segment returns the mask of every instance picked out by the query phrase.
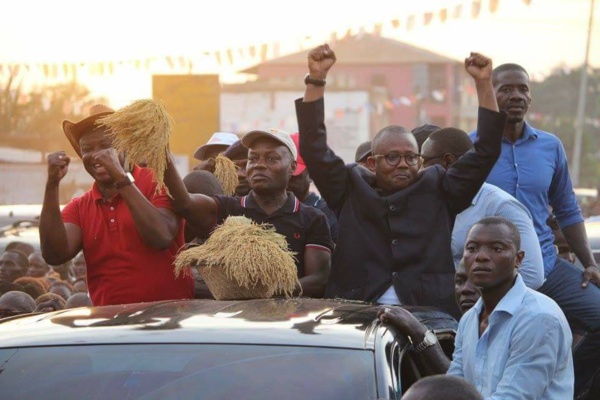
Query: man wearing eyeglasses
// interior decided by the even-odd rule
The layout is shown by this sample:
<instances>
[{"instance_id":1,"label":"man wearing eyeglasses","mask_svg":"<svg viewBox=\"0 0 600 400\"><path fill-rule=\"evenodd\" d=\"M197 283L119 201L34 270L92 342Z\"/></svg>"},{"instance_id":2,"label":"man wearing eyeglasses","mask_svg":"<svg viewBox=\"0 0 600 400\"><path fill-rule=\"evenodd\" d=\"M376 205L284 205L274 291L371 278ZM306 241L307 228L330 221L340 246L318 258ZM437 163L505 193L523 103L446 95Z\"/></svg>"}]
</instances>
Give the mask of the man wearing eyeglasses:
<instances>
[{"instance_id":1,"label":"man wearing eyeglasses","mask_svg":"<svg viewBox=\"0 0 600 400\"><path fill-rule=\"evenodd\" d=\"M330 207L338 215L339 235L325 296L390 304L423 305L436 307L458 318L460 314L454 298L454 266L451 250L451 234L456 215L469 206L500 154L502 132L506 115L499 113L491 82L492 60L473 52L465 61L465 68L475 81L479 101L478 138L473 149L447 170L437 166L420 171L420 157L415 136L400 126L388 126L377 133L372 141L372 154L367 161L372 173L354 164L348 166L328 147L324 119L324 101L325 77L336 60L334 52L326 44L312 50L308 56L309 73L305 78L306 90L303 98L295 101L300 137L300 152L319 191Z\"/></svg>"}]
</instances>

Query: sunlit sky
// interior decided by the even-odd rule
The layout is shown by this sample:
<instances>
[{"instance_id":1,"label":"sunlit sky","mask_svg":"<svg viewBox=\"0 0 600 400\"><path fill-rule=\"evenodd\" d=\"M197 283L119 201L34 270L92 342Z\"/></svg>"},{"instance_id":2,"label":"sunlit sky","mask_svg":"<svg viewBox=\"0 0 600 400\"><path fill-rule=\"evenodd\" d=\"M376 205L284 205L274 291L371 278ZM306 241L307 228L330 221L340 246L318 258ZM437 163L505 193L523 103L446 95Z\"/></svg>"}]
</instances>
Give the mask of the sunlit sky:
<instances>
[{"instance_id":1,"label":"sunlit sky","mask_svg":"<svg viewBox=\"0 0 600 400\"><path fill-rule=\"evenodd\" d=\"M461 60L472 50L479 51L492 57L496 65L505 62L517 62L526 67L534 77L542 77L558 65L573 67L583 63L591 0L531 0L529 6L525 0L497 0L497 10L492 14L489 9L490 0L481 0L481 11L476 19L471 14L472 0L371 0L364 2L305 0L298 2L255 0L186 1L182 0L104 0L100 2L83 0L18 0L3 3L0 30L0 65L54 63L106 63L140 59L173 57L194 60L193 73L220 72L222 82L239 81L241 77L234 72L255 63L239 50L268 43L271 48L276 43L281 55L305 49L329 40L331 32L336 32L341 38L347 30L372 32L374 24L382 23L382 35L406 42ZM109 76L90 76L78 73L78 79L99 95L107 96L114 107L119 107L134 99L151 96L150 77L153 73L175 73L164 63L153 63L150 69L118 71ZM590 65L600 68L600 1L596 1L590 51ZM215 61L214 52L228 49L239 55L233 65L220 65ZM26 85L44 84L42 74L31 73L22 77ZM453 8L459 4L463 5L462 18L451 19ZM407 31L406 22L409 15L416 15L414 28ZM439 17L439 10L448 7L449 18L443 23ZM434 15L429 25L423 23L423 14L432 11ZM399 27L392 26L393 19L401 22Z\"/></svg>"}]
</instances>

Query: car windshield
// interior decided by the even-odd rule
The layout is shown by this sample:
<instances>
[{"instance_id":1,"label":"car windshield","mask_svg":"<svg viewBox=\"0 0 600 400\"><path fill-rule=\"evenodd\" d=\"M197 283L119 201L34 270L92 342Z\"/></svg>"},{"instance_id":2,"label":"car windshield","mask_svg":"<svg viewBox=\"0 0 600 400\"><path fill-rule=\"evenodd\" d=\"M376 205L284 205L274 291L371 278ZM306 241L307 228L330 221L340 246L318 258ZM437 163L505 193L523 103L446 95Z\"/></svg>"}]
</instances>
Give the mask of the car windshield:
<instances>
[{"instance_id":1,"label":"car windshield","mask_svg":"<svg viewBox=\"0 0 600 400\"><path fill-rule=\"evenodd\" d=\"M3 399L43 398L48 399L80 398L91 399L289 399L377 399L376 392L373 352L365 350L358 350L300 347L248 345L172 344L64 346L40 348L0 349L0 385Z\"/></svg>"}]
</instances>

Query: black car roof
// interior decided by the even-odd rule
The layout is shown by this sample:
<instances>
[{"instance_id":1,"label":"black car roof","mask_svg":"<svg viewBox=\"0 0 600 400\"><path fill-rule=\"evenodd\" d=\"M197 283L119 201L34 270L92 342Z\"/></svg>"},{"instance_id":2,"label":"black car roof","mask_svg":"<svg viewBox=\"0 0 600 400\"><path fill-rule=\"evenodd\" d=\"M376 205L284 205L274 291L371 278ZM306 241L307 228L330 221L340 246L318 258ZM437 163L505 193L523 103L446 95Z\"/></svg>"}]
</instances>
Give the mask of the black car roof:
<instances>
[{"instance_id":1,"label":"black car roof","mask_svg":"<svg viewBox=\"0 0 600 400\"><path fill-rule=\"evenodd\" d=\"M302 298L232 301L194 300L171 301L73 309L9 319L0 323L0 348L57 345L139 343L243 343L352 348L358 349L373 348L374 332L380 325L376 318L379 305L347 301L306 299ZM444 313L424 307L407 308L431 329L456 329L456 320Z\"/></svg>"}]
</instances>

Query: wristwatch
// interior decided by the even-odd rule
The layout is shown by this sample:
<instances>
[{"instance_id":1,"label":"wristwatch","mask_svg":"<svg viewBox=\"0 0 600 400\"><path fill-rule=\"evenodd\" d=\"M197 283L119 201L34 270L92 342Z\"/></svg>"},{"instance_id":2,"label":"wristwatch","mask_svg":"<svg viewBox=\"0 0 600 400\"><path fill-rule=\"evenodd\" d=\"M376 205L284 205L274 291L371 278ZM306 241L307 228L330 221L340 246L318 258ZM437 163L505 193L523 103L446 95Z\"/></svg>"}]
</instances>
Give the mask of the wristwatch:
<instances>
[{"instance_id":1,"label":"wristwatch","mask_svg":"<svg viewBox=\"0 0 600 400\"><path fill-rule=\"evenodd\" d=\"M419 353L438 342L437 336L435 334L432 330L427 330L424 337L423 341L414 347L414 349L415 353Z\"/></svg>"},{"instance_id":2,"label":"wristwatch","mask_svg":"<svg viewBox=\"0 0 600 400\"><path fill-rule=\"evenodd\" d=\"M130 172L126 172L126 178L114 184L115 188L118 190L119 190L125 187L132 184L136 181Z\"/></svg>"},{"instance_id":3,"label":"wristwatch","mask_svg":"<svg viewBox=\"0 0 600 400\"><path fill-rule=\"evenodd\" d=\"M321 86L319 87L325 86L326 82L326 80L324 79L320 79L311 77L310 74L306 74L304 81L305 84L311 84L317 86Z\"/></svg>"}]
</instances>

